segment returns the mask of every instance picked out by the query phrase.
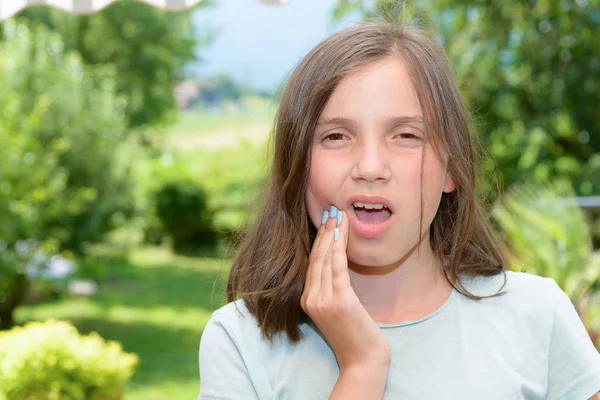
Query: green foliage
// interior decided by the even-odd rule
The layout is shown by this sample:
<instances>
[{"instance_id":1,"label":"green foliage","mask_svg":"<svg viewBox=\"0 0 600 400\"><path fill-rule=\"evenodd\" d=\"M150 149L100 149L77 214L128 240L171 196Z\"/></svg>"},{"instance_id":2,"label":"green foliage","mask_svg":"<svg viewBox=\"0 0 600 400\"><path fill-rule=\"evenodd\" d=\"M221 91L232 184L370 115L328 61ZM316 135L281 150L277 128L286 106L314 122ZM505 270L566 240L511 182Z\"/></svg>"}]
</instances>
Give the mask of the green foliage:
<instances>
[{"instance_id":1,"label":"green foliage","mask_svg":"<svg viewBox=\"0 0 600 400\"><path fill-rule=\"evenodd\" d=\"M41 23L61 36L66 51L73 50L79 54L86 65L112 66L118 72L116 86L117 92L127 99L125 116L130 128L154 126L168 122L176 108L173 90L175 83L182 78L184 65L196 58L195 53L199 45L208 43L211 38L209 33L195 32L190 17L192 11L178 12L168 12L141 2L132 0L120 0L91 15L72 15L61 10L44 6L27 8L18 15L18 19L22 21ZM198 7L210 6L211 1L202 1Z\"/></svg>"},{"instance_id":2,"label":"green foliage","mask_svg":"<svg viewBox=\"0 0 600 400\"><path fill-rule=\"evenodd\" d=\"M218 231L233 232L238 232L254 221L262 187L265 182L269 158L264 144L260 145L243 143L236 148L225 149L212 153L206 153L198 176L208 194L209 205L214 212L214 221L215 227Z\"/></svg>"},{"instance_id":3,"label":"green foliage","mask_svg":"<svg viewBox=\"0 0 600 400\"><path fill-rule=\"evenodd\" d=\"M254 219L260 191L266 177L268 158L265 145L242 142L240 146L213 151L194 150L185 152L164 152L157 158L149 162L143 167L139 163L136 175L136 182L143 193L140 197L146 199L143 218L138 221L138 227L145 231L147 241L151 243L160 243L162 236L170 235L164 228L170 224L169 219L173 218L186 226L207 226L210 219L211 230L217 239L228 240L231 235L242 230ZM180 210L169 209L168 204L179 204ZM205 222L200 223L202 214ZM174 225L169 230L175 229Z\"/></svg>"},{"instance_id":4,"label":"green foliage","mask_svg":"<svg viewBox=\"0 0 600 400\"><path fill-rule=\"evenodd\" d=\"M596 286L600 281L600 254L593 254L591 232L583 213L573 198L574 194L572 190L564 186L558 190L548 186L528 184L515 186L502 196L494 210L494 216L502 231L511 255L510 264L512 269L553 278L574 303L592 338L600 347L600 341L597 341L600 330L600 294Z\"/></svg>"},{"instance_id":5,"label":"green foliage","mask_svg":"<svg viewBox=\"0 0 600 400\"><path fill-rule=\"evenodd\" d=\"M0 177L0 214L7 223L0 230L0 236L10 244L22 239L42 239L55 250L69 249L80 251L84 242L97 240L121 218L130 211L132 202L129 153L136 147L134 143L123 144L127 131L124 117L125 101L115 93L114 71L105 67L90 69L85 67L75 53L65 54L60 38L44 29L29 29L26 25L6 23L4 27L5 41L0 44L0 92L1 125L0 148L3 166Z\"/></svg>"},{"instance_id":6,"label":"green foliage","mask_svg":"<svg viewBox=\"0 0 600 400\"><path fill-rule=\"evenodd\" d=\"M21 302L26 285L24 280L25 266L36 251L52 254L61 251L83 252L87 242L98 241L110 229L131 214L134 202L130 169L131 157L136 151L135 142L123 143L127 135L124 100L116 94L113 68L101 67L87 68L76 54L64 52L64 45L58 36L41 27L31 29L26 25L8 21L3 26L4 39L0 44L0 221L0 297L13 300L0 303L0 318L3 328L10 324L10 312Z\"/></svg>"},{"instance_id":7,"label":"green foliage","mask_svg":"<svg viewBox=\"0 0 600 400\"><path fill-rule=\"evenodd\" d=\"M498 173L501 187L508 187L513 183L534 180L540 182L560 181L564 183L572 182L578 195L589 195L600 192L600 123L595 105L600 102L600 40L600 0L579 1L541 0L536 2L447 0L416 2L392 0L379 0L374 2L338 0L338 8L347 11L353 5L367 17L378 14L388 15L391 10L405 15L394 20L433 26L448 53L452 65L463 90L464 99L474 111L476 123L484 144L493 153L496 163L486 159L484 166L488 174Z\"/></svg>"},{"instance_id":8,"label":"green foliage","mask_svg":"<svg viewBox=\"0 0 600 400\"><path fill-rule=\"evenodd\" d=\"M137 354L124 353L119 343L105 340L95 333L82 337L71 324L51 320L43 323L35 322L0 333L0 398L4 400L44 400L48 399L65 400L116 400L120 398L124 385L133 374L138 362Z\"/></svg>"},{"instance_id":9,"label":"green foliage","mask_svg":"<svg viewBox=\"0 0 600 400\"><path fill-rule=\"evenodd\" d=\"M512 268L544 276L552 277L577 305L587 295L594 284L600 279L600 265L593 255L590 230L583 213L572 197L574 192L562 189L561 193L565 196L559 196L553 188L539 185L522 185L511 188L501 199L494 211L494 216L502 230L512 255L511 262Z\"/></svg>"},{"instance_id":10,"label":"green foliage","mask_svg":"<svg viewBox=\"0 0 600 400\"><path fill-rule=\"evenodd\" d=\"M336 20L341 20L355 13L367 20L383 18L385 20L392 23L401 24L417 22L420 24L424 23L421 19L426 13L421 13L423 4L413 3L409 1L401 0L338 0L333 10L333 18Z\"/></svg>"},{"instance_id":11,"label":"green foliage","mask_svg":"<svg viewBox=\"0 0 600 400\"><path fill-rule=\"evenodd\" d=\"M439 2L438 7L451 16L442 23L446 45L451 55L456 72L463 82L467 82L466 99L477 112L486 143L494 154L500 166L500 175L505 185L530 179L545 182L556 180L573 183L578 194L587 195L600 192L600 123L595 105L600 101L600 61L597 56L600 51L600 42L596 39L600 33L600 2L596 0L581 2L569 2L554 0L537 1L533 6L523 3L501 2L470 2L455 0Z\"/></svg>"},{"instance_id":12,"label":"green foliage","mask_svg":"<svg viewBox=\"0 0 600 400\"><path fill-rule=\"evenodd\" d=\"M177 251L183 251L206 246L214 246L216 242L216 236L213 229L212 214L207 205L206 193L201 187L191 182L177 182L167 183L157 192L156 199L157 214L166 233L171 237L173 248Z\"/></svg>"},{"instance_id":13,"label":"green foliage","mask_svg":"<svg viewBox=\"0 0 600 400\"><path fill-rule=\"evenodd\" d=\"M338 0L334 9L333 10L333 19L340 20L346 17L353 12L357 11L364 15L367 14L367 6L365 5L363 0Z\"/></svg>"}]
</instances>

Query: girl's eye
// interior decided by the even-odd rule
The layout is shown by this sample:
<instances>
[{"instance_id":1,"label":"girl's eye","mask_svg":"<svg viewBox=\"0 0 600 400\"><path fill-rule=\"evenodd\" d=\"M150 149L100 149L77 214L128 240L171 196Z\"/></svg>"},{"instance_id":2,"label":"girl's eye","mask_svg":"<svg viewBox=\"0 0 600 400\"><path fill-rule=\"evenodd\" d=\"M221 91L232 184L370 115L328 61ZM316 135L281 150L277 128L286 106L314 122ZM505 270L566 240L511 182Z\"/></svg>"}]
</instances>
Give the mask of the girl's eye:
<instances>
[{"instance_id":1,"label":"girl's eye","mask_svg":"<svg viewBox=\"0 0 600 400\"><path fill-rule=\"evenodd\" d=\"M420 140L421 138L421 137L411 133L406 132L408 133L402 133L397 135L399 138L407 140Z\"/></svg>"},{"instance_id":2,"label":"girl's eye","mask_svg":"<svg viewBox=\"0 0 600 400\"><path fill-rule=\"evenodd\" d=\"M325 138L325 140L334 141L343 140L346 136L346 135L339 133L334 133L327 135Z\"/></svg>"}]
</instances>

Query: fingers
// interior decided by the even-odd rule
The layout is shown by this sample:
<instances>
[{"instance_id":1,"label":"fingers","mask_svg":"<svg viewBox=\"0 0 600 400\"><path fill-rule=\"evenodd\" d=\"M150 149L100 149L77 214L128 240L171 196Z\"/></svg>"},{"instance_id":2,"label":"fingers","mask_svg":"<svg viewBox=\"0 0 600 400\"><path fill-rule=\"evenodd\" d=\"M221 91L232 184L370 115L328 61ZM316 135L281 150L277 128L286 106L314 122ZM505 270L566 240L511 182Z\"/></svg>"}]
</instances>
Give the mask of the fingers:
<instances>
[{"instance_id":1,"label":"fingers","mask_svg":"<svg viewBox=\"0 0 600 400\"><path fill-rule=\"evenodd\" d=\"M333 233L334 240L330 242L330 247L327 252L322 273L322 288L327 290L329 294L336 290L334 283L337 276L347 270L347 263L346 248L347 248L345 231L346 233L348 230L348 213L339 210L336 219L336 226Z\"/></svg>"},{"instance_id":2,"label":"fingers","mask_svg":"<svg viewBox=\"0 0 600 400\"><path fill-rule=\"evenodd\" d=\"M338 240L334 240L332 245L331 264L332 289L335 292L350 286L350 281L348 272L347 249L347 242L349 227L348 213L344 213L342 220L338 228L339 229Z\"/></svg>"},{"instance_id":3,"label":"fingers","mask_svg":"<svg viewBox=\"0 0 600 400\"><path fill-rule=\"evenodd\" d=\"M326 223L329 217L329 210L325 210L323 213L322 218L321 224L320 224L318 229L317 234L313 243L309 257L309 264L314 258L316 254L315 249L318 248L320 242L323 236L323 235L325 228Z\"/></svg>"},{"instance_id":4,"label":"fingers","mask_svg":"<svg viewBox=\"0 0 600 400\"><path fill-rule=\"evenodd\" d=\"M311 289L317 290L321 289L324 264L330 245L333 240L333 231L336 225L336 217L332 217L333 212L338 210L333 208L324 215L325 222L319 229L319 237L317 243L317 238L315 239L316 245L313 245L312 253L314 254L312 261L309 263L310 269L310 279ZM325 221L325 216L327 217Z\"/></svg>"},{"instance_id":5,"label":"fingers","mask_svg":"<svg viewBox=\"0 0 600 400\"><path fill-rule=\"evenodd\" d=\"M318 229L317 234L313 243L309 257L308 262L303 292L301 296L301 306L306 312L306 300L309 293L315 293L320 289L321 283L321 279L322 259L324 259L324 252L327 251L322 249L323 245L323 240L326 235L327 223L329 220L329 210L325 210L322 216L322 222Z\"/></svg>"},{"instance_id":6,"label":"fingers","mask_svg":"<svg viewBox=\"0 0 600 400\"><path fill-rule=\"evenodd\" d=\"M304 304L309 291L316 293L321 291L324 285L330 293L332 289L332 256L334 237L334 231L337 225L338 220L343 220L344 216L340 217L339 211L334 206L325 211L322 218L322 224L320 225L309 256L304 289L301 299L301 304L304 308Z\"/></svg>"},{"instance_id":7,"label":"fingers","mask_svg":"<svg viewBox=\"0 0 600 400\"><path fill-rule=\"evenodd\" d=\"M326 242L329 244L326 251L321 272L321 290L324 296L332 293L332 251L335 238L338 234L336 233L338 222L342 217L342 212L333 207L330 209L330 218L326 225L328 229L331 227L332 231L328 233Z\"/></svg>"},{"instance_id":8,"label":"fingers","mask_svg":"<svg viewBox=\"0 0 600 400\"><path fill-rule=\"evenodd\" d=\"M317 234L314 241L309 255L307 268L305 280L305 289L311 286L312 282L311 281L311 275L313 262L315 257L316 257L316 253L315 249L317 249L322 238L325 228L325 223L329 216L329 211L325 210L322 217L322 222L318 229Z\"/></svg>"}]
</instances>

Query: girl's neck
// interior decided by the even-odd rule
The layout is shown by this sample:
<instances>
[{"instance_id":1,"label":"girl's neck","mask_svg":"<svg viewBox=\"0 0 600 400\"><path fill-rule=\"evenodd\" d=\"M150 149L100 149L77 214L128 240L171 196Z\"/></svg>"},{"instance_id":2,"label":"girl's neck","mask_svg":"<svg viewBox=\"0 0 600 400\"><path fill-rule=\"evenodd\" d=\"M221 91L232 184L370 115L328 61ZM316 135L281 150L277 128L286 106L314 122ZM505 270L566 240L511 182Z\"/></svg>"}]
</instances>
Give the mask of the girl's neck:
<instances>
[{"instance_id":1,"label":"girl's neck","mask_svg":"<svg viewBox=\"0 0 600 400\"><path fill-rule=\"evenodd\" d=\"M416 248L403 259L392 265L386 266L360 266L349 262L349 271L352 286L361 302L368 312L377 322L394 323L421 318L438 309L448 299L453 287L448 283L442 272L440 260L435 256L428 240L421 242L420 250Z\"/></svg>"}]
</instances>

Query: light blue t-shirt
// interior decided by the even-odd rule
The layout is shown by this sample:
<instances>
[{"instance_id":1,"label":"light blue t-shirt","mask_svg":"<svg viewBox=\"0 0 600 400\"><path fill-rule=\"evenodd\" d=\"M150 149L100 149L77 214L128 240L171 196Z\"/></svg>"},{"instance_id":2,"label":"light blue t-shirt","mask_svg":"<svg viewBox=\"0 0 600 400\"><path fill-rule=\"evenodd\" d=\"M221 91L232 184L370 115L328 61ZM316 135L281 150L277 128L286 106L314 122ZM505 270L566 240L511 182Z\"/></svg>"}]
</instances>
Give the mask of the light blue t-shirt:
<instances>
[{"instance_id":1,"label":"light blue t-shirt","mask_svg":"<svg viewBox=\"0 0 600 400\"><path fill-rule=\"evenodd\" d=\"M459 399L463 400L502 399L538 399L585 400L600 390L600 357L568 297L556 284L554 280L523 273L507 272L506 295L474 302L454 291L442 307L422 319L391 325L379 324L391 345L392 358L383 399ZM305 336L297 345L291 345L283 334L276 336L273 344L262 338L256 320L245 308L243 301L239 300L220 308L211 317L202 335L199 355L201 386L199 399L242 400L258 399L313 400L329 398L338 377L339 370L333 351L312 323L301 324L301 330ZM475 295L495 294L504 282L503 273L493 277L480 277L465 281L465 286Z\"/></svg>"}]
</instances>

